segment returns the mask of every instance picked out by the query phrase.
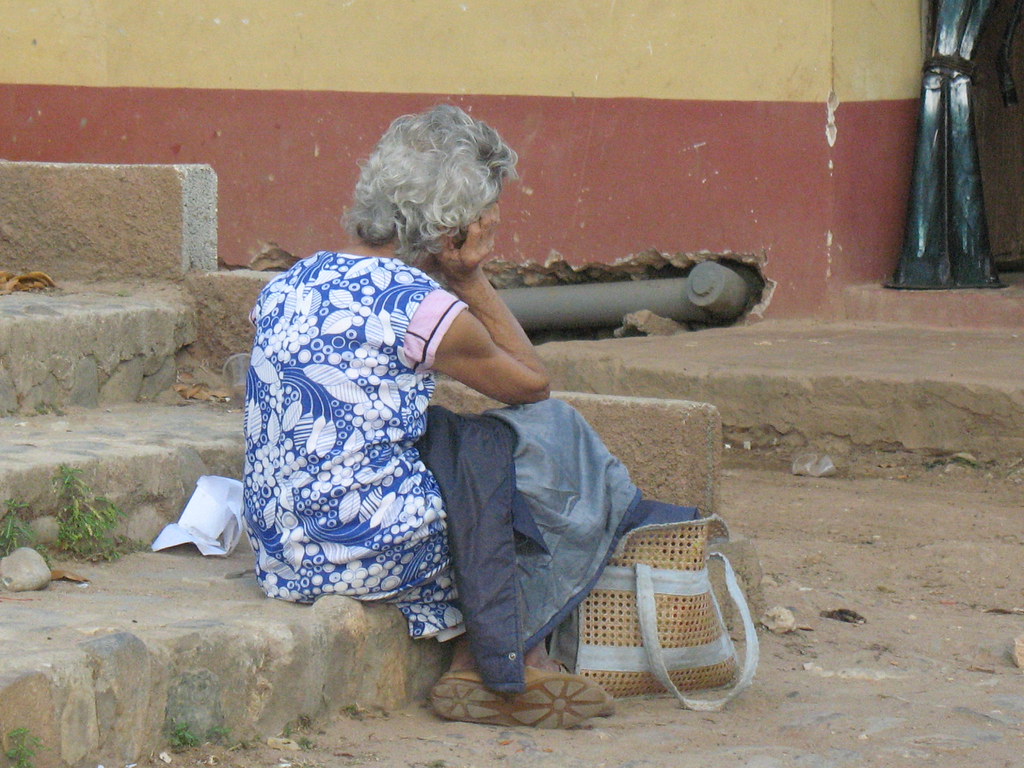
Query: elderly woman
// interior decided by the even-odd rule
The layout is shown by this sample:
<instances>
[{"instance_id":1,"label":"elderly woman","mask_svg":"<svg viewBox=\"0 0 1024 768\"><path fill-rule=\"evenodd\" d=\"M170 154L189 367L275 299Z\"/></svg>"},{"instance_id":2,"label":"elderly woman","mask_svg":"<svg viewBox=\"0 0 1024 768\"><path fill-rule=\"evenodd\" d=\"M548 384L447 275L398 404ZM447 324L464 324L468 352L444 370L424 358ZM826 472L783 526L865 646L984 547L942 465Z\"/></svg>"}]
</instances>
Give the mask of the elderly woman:
<instances>
[{"instance_id":1,"label":"elderly woman","mask_svg":"<svg viewBox=\"0 0 1024 768\"><path fill-rule=\"evenodd\" d=\"M529 339L485 277L481 266L492 256L502 185L515 176L516 155L492 128L452 106L439 106L425 113L400 117L390 126L363 167L346 223L357 243L343 252L318 252L267 284L250 316L256 328L246 403L245 517L259 582L270 596L308 604L326 593L394 603L406 617L412 637L454 640L453 664L431 692L435 710L444 717L488 723L564 727L613 710L611 699L595 683L569 673L547 656L544 639L585 596L617 541L642 511L639 494L623 469L569 406L548 399L549 378ZM512 407L479 417L460 417L428 405L438 371Z\"/></svg>"}]
</instances>

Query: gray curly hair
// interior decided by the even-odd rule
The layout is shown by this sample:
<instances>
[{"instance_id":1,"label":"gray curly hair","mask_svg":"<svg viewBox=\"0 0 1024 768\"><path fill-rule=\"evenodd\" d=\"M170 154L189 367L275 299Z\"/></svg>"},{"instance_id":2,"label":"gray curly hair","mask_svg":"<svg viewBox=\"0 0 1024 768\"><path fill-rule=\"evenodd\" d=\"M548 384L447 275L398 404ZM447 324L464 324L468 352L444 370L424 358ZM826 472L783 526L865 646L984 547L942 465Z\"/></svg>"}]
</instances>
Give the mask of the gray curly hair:
<instances>
[{"instance_id":1,"label":"gray curly hair","mask_svg":"<svg viewBox=\"0 0 1024 768\"><path fill-rule=\"evenodd\" d=\"M379 247L397 241L396 254L410 264L425 255L441 253L443 246L443 237L466 227L478 219L483 211L498 200L505 179L516 179L517 155L491 127L452 105L439 105L425 113L400 116L390 125L367 160L361 164L361 174L355 188L354 202L343 218L346 228L368 246Z\"/></svg>"}]
</instances>

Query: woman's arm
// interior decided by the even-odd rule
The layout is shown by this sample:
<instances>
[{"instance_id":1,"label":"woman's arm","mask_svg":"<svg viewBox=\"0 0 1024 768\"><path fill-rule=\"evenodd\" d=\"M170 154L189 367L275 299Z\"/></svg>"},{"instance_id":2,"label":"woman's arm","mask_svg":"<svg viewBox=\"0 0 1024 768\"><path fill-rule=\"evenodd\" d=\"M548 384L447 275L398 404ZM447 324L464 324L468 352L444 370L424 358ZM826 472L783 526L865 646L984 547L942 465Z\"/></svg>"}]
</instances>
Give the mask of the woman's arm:
<instances>
[{"instance_id":1,"label":"woman's arm","mask_svg":"<svg viewBox=\"0 0 1024 768\"><path fill-rule=\"evenodd\" d=\"M549 397L550 379L531 342L514 316L498 295L482 271L482 266L493 250L494 230L501 218L496 205L486 211L479 221L469 227L465 243L458 249L449 240L444 251L436 258L436 268L446 278L448 289L468 305L470 311L461 313L453 322L438 347L433 368L486 395L509 404L535 402Z\"/></svg>"}]
</instances>

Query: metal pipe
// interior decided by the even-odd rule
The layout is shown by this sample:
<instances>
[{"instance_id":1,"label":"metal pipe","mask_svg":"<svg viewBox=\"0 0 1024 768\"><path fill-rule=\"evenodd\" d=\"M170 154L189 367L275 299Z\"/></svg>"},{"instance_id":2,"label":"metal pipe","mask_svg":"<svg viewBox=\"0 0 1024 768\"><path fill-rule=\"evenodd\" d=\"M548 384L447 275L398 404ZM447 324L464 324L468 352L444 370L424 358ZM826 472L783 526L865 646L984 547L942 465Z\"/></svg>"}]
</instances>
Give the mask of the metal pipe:
<instances>
[{"instance_id":1,"label":"metal pipe","mask_svg":"<svg viewBox=\"0 0 1024 768\"><path fill-rule=\"evenodd\" d=\"M526 331L620 326L624 315L643 310L681 322L721 323L736 319L747 306L750 288L746 280L735 271L717 262L705 261L694 266L687 277L648 280L506 289L498 292Z\"/></svg>"}]
</instances>

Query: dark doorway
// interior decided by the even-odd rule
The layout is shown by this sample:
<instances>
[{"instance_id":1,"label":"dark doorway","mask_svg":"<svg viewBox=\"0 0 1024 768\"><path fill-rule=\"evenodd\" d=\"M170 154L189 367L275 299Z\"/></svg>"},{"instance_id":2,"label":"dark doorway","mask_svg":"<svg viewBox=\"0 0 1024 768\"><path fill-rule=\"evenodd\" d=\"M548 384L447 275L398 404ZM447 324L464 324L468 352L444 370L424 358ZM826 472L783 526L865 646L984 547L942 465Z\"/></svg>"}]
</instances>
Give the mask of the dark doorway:
<instances>
[{"instance_id":1,"label":"dark doorway","mask_svg":"<svg viewBox=\"0 0 1024 768\"><path fill-rule=\"evenodd\" d=\"M1018 28L1010 64L1020 99L1020 104L1004 106L997 66L1001 45L1014 12L1015 0L996 0L981 35L976 56L977 69L975 79L976 126L982 174L985 205L991 246L998 270L1002 273L1013 271L1024 271L1024 54L1024 29Z\"/></svg>"}]
</instances>

